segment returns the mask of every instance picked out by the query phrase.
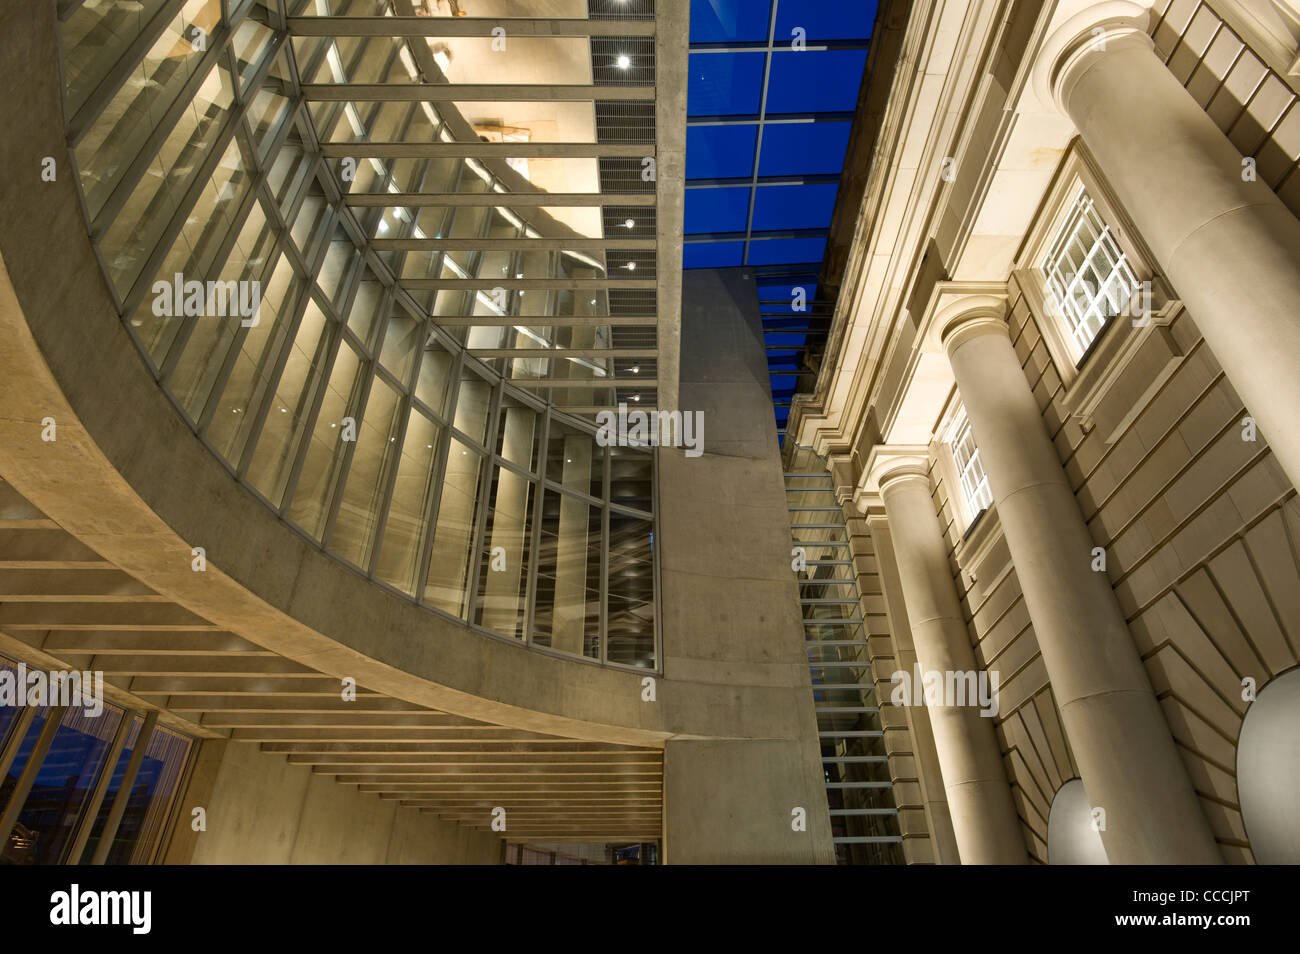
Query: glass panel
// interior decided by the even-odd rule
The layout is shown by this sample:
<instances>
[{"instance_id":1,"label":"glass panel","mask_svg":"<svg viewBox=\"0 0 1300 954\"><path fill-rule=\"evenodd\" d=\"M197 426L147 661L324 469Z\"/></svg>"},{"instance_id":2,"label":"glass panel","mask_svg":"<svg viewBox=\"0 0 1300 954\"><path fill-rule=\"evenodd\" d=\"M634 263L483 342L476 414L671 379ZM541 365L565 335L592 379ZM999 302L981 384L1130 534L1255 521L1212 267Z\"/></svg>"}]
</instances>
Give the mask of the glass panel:
<instances>
[{"instance_id":1,"label":"glass panel","mask_svg":"<svg viewBox=\"0 0 1300 954\"><path fill-rule=\"evenodd\" d=\"M208 439L221 455L233 465L238 463L251 427L249 411L271 383L270 376L284 329L281 318L285 313L284 306L295 305L300 282L286 259L282 257L269 284L264 291L259 323L247 328L241 347L207 431Z\"/></svg>"},{"instance_id":2,"label":"glass panel","mask_svg":"<svg viewBox=\"0 0 1300 954\"><path fill-rule=\"evenodd\" d=\"M653 549L653 526L651 522L611 512L608 581L608 661L653 669L655 641L655 583Z\"/></svg>"},{"instance_id":3,"label":"glass panel","mask_svg":"<svg viewBox=\"0 0 1300 954\"><path fill-rule=\"evenodd\" d=\"M415 389L415 396L438 414L445 414L451 371L452 356L441 343L430 335L425 342Z\"/></svg>"},{"instance_id":4,"label":"glass panel","mask_svg":"<svg viewBox=\"0 0 1300 954\"><path fill-rule=\"evenodd\" d=\"M149 863L156 845L187 760L191 743L189 739L162 726L155 726L138 771L126 808L107 858L108 865ZM93 857L114 799L119 789L143 720L136 717L124 750L114 770L105 799L82 857L83 861Z\"/></svg>"},{"instance_id":5,"label":"glass panel","mask_svg":"<svg viewBox=\"0 0 1300 954\"><path fill-rule=\"evenodd\" d=\"M183 316L172 298L163 298L175 285L177 274L184 280L208 281L212 274L212 265L220 246L226 239L251 181L242 159L237 143L232 140L212 176L206 183L155 277L155 282L136 310L130 323L156 364L162 364L183 322ZM264 219L255 205L240 237L252 226L256 234L261 232ZM215 319L214 302L210 297L206 302L205 318ZM237 269L245 262L237 247L231 254ZM226 287L223 279L217 287ZM223 271L229 275L229 266Z\"/></svg>"},{"instance_id":6,"label":"glass panel","mask_svg":"<svg viewBox=\"0 0 1300 954\"><path fill-rule=\"evenodd\" d=\"M436 527L424 594L425 603L455 615L462 615L465 609L471 546L473 539L480 488L483 457L460 440L452 438L443 480Z\"/></svg>"},{"instance_id":7,"label":"glass panel","mask_svg":"<svg viewBox=\"0 0 1300 954\"><path fill-rule=\"evenodd\" d=\"M399 393L377 376L372 382L357 443L349 467L343 497L329 545L333 552L362 568L368 567L390 467L395 463L399 402Z\"/></svg>"},{"instance_id":8,"label":"glass panel","mask_svg":"<svg viewBox=\"0 0 1300 954\"><path fill-rule=\"evenodd\" d=\"M534 469L534 448L538 437L539 415L533 408L523 404L508 394L504 394L502 398L495 442L495 451L498 455L524 469Z\"/></svg>"},{"instance_id":9,"label":"glass panel","mask_svg":"<svg viewBox=\"0 0 1300 954\"><path fill-rule=\"evenodd\" d=\"M329 345L325 316L314 301L309 301L277 386L245 479L276 507L280 505L291 468L319 387L327 358Z\"/></svg>"},{"instance_id":10,"label":"glass panel","mask_svg":"<svg viewBox=\"0 0 1300 954\"><path fill-rule=\"evenodd\" d=\"M220 18L219 0L190 0L168 26L93 123L75 149L79 173L90 217L96 218L117 185L123 173L157 127L203 59L204 53L195 49L193 40L196 28L211 36ZM89 95L92 87L86 87L79 99ZM127 45L136 38L132 36L124 40ZM128 19L123 26L135 26Z\"/></svg>"},{"instance_id":11,"label":"glass panel","mask_svg":"<svg viewBox=\"0 0 1300 954\"><path fill-rule=\"evenodd\" d=\"M593 434L571 428L552 418L547 444L546 477L567 489L599 498L603 498L603 461L604 449L596 444Z\"/></svg>"},{"instance_id":12,"label":"glass panel","mask_svg":"<svg viewBox=\"0 0 1300 954\"><path fill-rule=\"evenodd\" d=\"M629 448L611 447L609 451L611 460L610 487L610 502L650 513L653 509L653 460L650 454Z\"/></svg>"},{"instance_id":13,"label":"glass panel","mask_svg":"<svg viewBox=\"0 0 1300 954\"><path fill-rule=\"evenodd\" d=\"M485 445L490 409L492 385L467 367L463 369L455 412L454 426L478 443Z\"/></svg>"},{"instance_id":14,"label":"glass panel","mask_svg":"<svg viewBox=\"0 0 1300 954\"><path fill-rule=\"evenodd\" d=\"M216 69L210 72L194 98L186 107L100 242L101 252L113 283L124 297L136 279L204 159L212 150L213 143L224 124L233 96L229 77L224 70Z\"/></svg>"},{"instance_id":15,"label":"glass panel","mask_svg":"<svg viewBox=\"0 0 1300 954\"><path fill-rule=\"evenodd\" d=\"M526 477L497 466L494 473L479 570L478 599L474 622L503 635L522 638L523 634L529 540L531 535L533 502L536 485Z\"/></svg>"},{"instance_id":16,"label":"glass panel","mask_svg":"<svg viewBox=\"0 0 1300 954\"><path fill-rule=\"evenodd\" d=\"M426 538L426 520L434 485L430 479L436 464L441 426L413 408L409 414L398 470L375 573L376 578L395 586L409 594L413 594L422 544Z\"/></svg>"},{"instance_id":17,"label":"glass panel","mask_svg":"<svg viewBox=\"0 0 1300 954\"><path fill-rule=\"evenodd\" d=\"M100 85L105 77L165 4L165 0L142 0L131 4L107 3L82 3L60 28L67 96L67 116L74 116L87 99Z\"/></svg>"},{"instance_id":18,"label":"glass panel","mask_svg":"<svg viewBox=\"0 0 1300 954\"><path fill-rule=\"evenodd\" d=\"M120 711L106 706L100 716L92 717L80 705L66 709L19 816L15 834L4 848L2 863L31 864L58 864L67 848L121 717ZM26 765L50 710L46 709L33 720L7 778L0 787L0 805L7 799Z\"/></svg>"},{"instance_id":19,"label":"glass panel","mask_svg":"<svg viewBox=\"0 0 1300 954\"><path fill-rule=\"evenodd\" d=\"M577 498L547 490L544 497L539 555L533 640L536 644L593 658L599 657L601 509Z\"/></svg>"},{"instance_id":20,"label":"glass panel","mask_svg":"<svg viewBox=\"0 0 1300 954\"><path fill-rule=\"evenodd\" d=\"M324 523L347 444L344 439L355 440L357 411L360 399L360 369L363 362L350 343L344 341L339 347L307 450L288 514L290 519L319 540L324 530Z\"/></svg>"}]
</instances>

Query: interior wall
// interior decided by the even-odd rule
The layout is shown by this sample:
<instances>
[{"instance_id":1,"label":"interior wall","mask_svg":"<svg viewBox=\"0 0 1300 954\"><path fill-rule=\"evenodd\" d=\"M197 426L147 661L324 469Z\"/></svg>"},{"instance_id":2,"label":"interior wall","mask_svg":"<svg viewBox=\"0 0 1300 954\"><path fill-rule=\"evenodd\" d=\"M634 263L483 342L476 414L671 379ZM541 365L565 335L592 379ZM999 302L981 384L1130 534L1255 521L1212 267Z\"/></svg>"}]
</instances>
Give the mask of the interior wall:
<instances>
[{"instance_id":1,"label":"interior wall","mask_svg":"<svg viewBox=\"0 0 1300 954\"><path fill-rule=\"evenodd\" d=\"M314 773L309 766L290 764L284 754L262 752L256 743L204 743L177 813L176 830L166 856L167 863L220 864L496 864L501 862L501 840L489 831L477 831L430 816L335 781L332 776ZM205 808L206 831L192 832L193 808Z\"/></svg>"}]
</instances>

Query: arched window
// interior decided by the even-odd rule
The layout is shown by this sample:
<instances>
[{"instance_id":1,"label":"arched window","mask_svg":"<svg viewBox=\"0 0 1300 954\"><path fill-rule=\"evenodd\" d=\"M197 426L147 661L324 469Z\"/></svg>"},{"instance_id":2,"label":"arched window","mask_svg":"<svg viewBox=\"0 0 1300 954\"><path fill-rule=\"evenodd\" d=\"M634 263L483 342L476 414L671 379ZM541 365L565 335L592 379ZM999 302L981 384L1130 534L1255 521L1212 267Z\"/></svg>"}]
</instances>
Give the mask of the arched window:
<instances>
[{"instance_id":1,"label":"arched window","mask_svg":"<svg viewBox=\"0 0 1300 954\"><path fill-rule=\"evenodd\" d=\"M1269 682L1248 709L1239 735L1237 753L1237 785L1243 820L1256 861L1261 864L1300 864L1300 801L1296 798L1300 783L1300 735L1295 731L1300 722L1300 667L1287 672Z\"/></svg>"},{"instance_id":2,"label":"arched window","mask_svg":"<svg viewBox=\"0 0 1300 954\"><path fill-rule=\"evenodd\" d=\"M1082 780L1075 778L1065 783L1057 792L1050 809L1048 829L1048 863L1056 865L1104 865L1109 863L1099 832L1093 827L1092 812Z\"/></svg>"}]
</instances>

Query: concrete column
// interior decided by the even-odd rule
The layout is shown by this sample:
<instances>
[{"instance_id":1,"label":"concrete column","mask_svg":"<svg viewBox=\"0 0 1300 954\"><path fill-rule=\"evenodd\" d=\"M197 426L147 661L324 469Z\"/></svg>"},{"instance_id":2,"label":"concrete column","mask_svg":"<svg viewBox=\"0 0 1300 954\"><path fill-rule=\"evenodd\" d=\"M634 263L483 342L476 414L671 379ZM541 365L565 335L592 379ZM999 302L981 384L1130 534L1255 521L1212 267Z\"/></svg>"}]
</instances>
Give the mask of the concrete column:
<instances>
[{"instance_id":1,"label":"concrete column","mask_svg":"<svg viewBox=\"0 0 1300 954\"><path fill-rule=\"evenodd\" d=\"M1300 223L1263 181L1244 181L1242 156L1155 54L1145 28L1146 10L1112 0L1098 10L1122 14L1100 22L1086 13L1067 22L1045 45L1038 81L1074 123L1112 187L1256 421L1290 480L1300 486L1300 389L1300 326L1295 305L1300 299ZM1122 15L1130 7L1137 16Z\"/></svg>"},{"instance_id":2,"label":"concrete column","mask_svg":"<svg viewBox=\"0 0 1300 954\"><path fill-rule=\"evenodd\" d=\"M895 464L879 480L889 525L894 528L894 554L916 653L923 673L975 673L979 671L959 604L924 464L920 462ZM1028 862L1022 830L1009 787L992 719L982 716L974 699L965 705L947 705L954 700L935 699L927 705L959 855L963 864L1023 864Z\"/></svg>"},{"instance_id":3,"label":"concrete column","mask_svg":"<svg viewBox=\"0 0 1300 954\"><path fill-rule=\"evenodd\" d=\"M944 342L989 482L997 511L1069 740L1092 806L1105 810L1104 842L1111 864L1222 863L1221 856L1165 721L1106 574L1093 570L1093 543L1007 333L1001 306L982 306L957 318L944 328Z\"/></svg>"}]
</instances>

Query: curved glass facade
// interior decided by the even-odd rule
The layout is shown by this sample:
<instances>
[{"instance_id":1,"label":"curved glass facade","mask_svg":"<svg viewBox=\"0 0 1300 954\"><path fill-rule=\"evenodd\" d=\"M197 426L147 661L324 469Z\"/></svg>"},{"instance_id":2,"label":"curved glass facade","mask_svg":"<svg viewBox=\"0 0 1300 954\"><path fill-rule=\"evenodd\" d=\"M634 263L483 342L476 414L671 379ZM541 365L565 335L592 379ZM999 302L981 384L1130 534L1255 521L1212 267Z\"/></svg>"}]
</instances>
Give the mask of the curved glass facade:
<instances>
[{"instance_id":1,"label":"curved glass facade","mask_svg":"<svg viewBox=\"0 0 1300 954\"><path fill-rule=\"evenodd\" d=\"M608 252L582 252L581 232L533 201L514 208L504 194L525 182L504 162L454 154L458 146L488 138L450 102L406 98L359 100L319 92L330 84L388 89L421 81L434 46L416 37L295 35L285 15L388 17L411 5L374 0L143 0L129 4L68 4L61 27L68 137L90 229L112 297L151 371L193 430L247 488L296 529L377 584L492 633L611 664L657 668L653 453L642 449L598 446L586 413L644 393L603 383L617 375L608 336L615 312L653 291ZM368 148L348 157L347 143L397 143L419 148Z\"/></svg>"}]
</instances>

